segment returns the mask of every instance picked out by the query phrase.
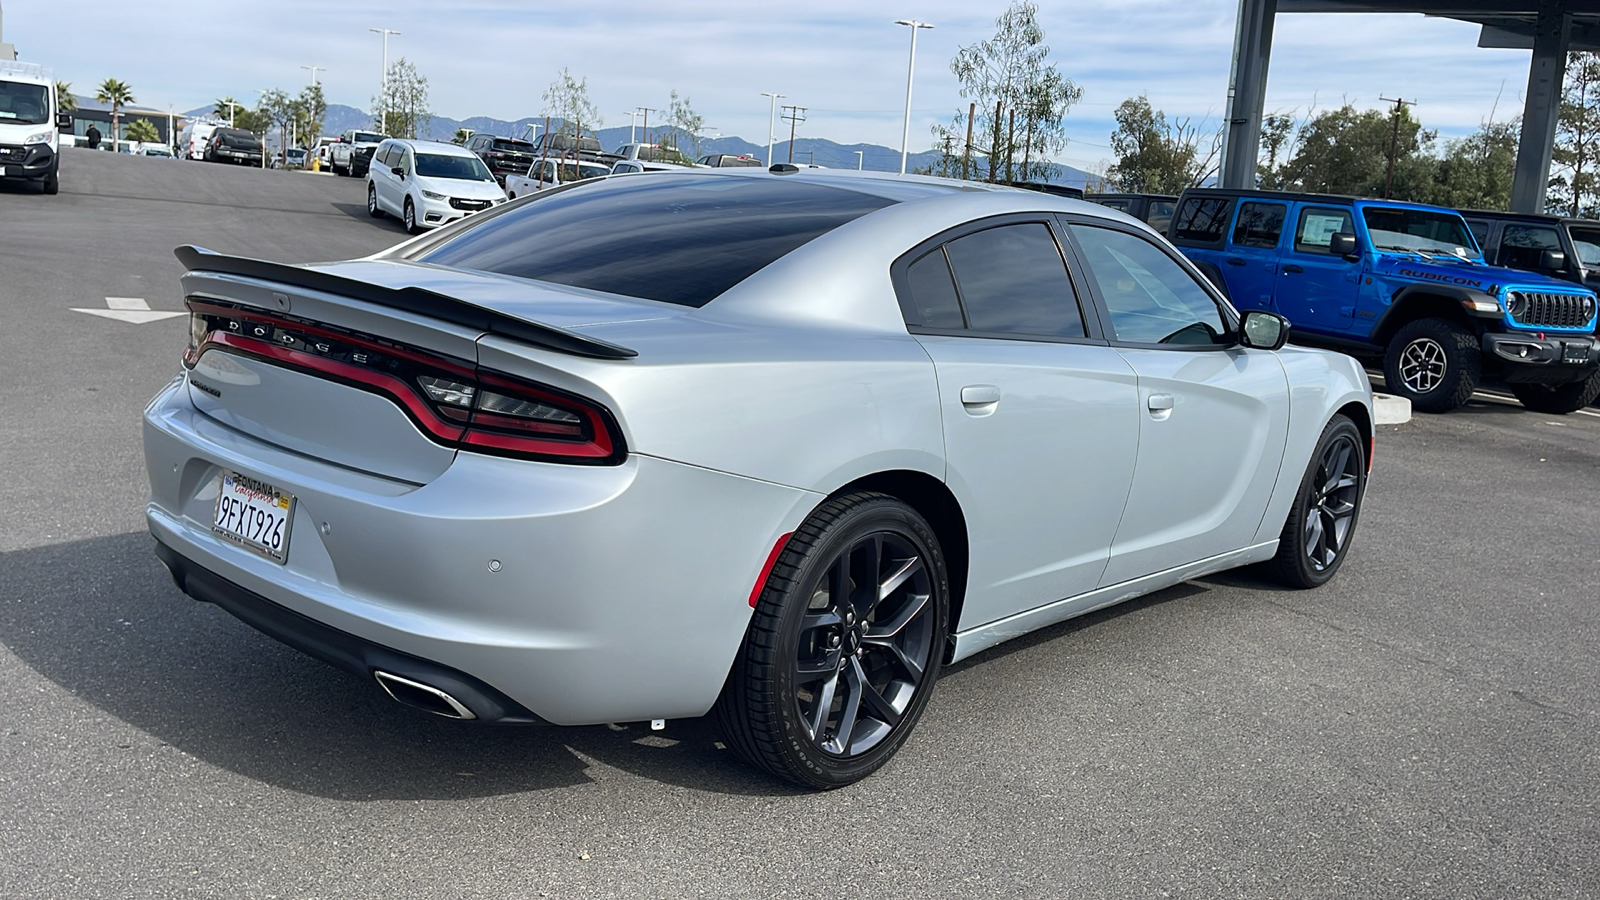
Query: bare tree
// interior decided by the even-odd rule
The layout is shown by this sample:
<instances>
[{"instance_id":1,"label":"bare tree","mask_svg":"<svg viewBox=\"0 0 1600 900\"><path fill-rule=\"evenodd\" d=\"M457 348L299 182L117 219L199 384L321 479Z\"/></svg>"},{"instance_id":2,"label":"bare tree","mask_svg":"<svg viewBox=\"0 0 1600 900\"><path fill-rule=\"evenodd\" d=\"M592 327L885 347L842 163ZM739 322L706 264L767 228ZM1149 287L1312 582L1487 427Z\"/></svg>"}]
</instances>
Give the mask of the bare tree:
<instances>
[{"instance_id":1,"label":"bare tree","mask_svg":"<svg viewBox=\"0 0 1600 900\"><path fill-rule=\"evenodd\" d=\"M391 64L386 82L387 92L387 103L374 96L373 101L374 108L382 107L384 116L383 133L396 137L415 139L428 131L432 116L429 106L428 79L418 72L414 64L402 57Z\"/></svg>"},{"instance_id":2,"label":"bare tree","mask_svg":"<svg viewBox=\"0 0 1600 900\"><path fill-rule=\"evenodd\" d=\"M576 80L564 66L557 78L543 94L547 112L561 120L559 133L579 137L586 133L593 133L603 126L603 119L594 103L588 98L586 78Z\"/></svg>"},{"instance_id":3,"label":"bare tree","mask_svg":"<svg viewBox=\"0 0 1600 900\"><path fill-rule=\"evenodd\" d=\"M699 158L699 134L704 126L704 118L695 112L687 95L680 97L675 89L670 92L668 114L668 122L677 137L686 136L690 144L690 158Z\"/></svg>"}]
</instances>

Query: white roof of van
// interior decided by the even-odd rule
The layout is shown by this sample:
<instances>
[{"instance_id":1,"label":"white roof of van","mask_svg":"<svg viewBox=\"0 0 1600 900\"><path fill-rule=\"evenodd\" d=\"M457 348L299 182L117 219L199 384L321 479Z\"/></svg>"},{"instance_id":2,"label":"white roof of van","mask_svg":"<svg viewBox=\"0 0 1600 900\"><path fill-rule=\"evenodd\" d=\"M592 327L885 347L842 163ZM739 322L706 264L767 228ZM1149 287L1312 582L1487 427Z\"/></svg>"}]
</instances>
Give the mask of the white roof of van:
<instances>
[{"instance_id":1,"label":"white roof of van","mask_svg":"<svg viewBox=\"0 0 1600 900\"><path fill-rule=\"evenodd\" d=\"M6 60L0 62L0 78L13 81L24 81L40 83L48 85L52 83L52 71L37 64Z\"/></svg>"}]
</instances>

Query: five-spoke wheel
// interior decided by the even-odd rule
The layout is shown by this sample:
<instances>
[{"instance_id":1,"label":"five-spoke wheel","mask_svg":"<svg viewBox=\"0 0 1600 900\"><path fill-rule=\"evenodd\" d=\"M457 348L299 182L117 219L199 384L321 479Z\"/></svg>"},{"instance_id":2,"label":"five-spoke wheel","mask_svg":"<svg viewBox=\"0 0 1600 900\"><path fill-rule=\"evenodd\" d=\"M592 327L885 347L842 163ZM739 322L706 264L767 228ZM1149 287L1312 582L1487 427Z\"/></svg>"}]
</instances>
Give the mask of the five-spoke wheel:
<instances>
[{"instance_id":1,"label":"five-spoke wheel","mask_svg":"<svg viewBox=\"0 0 1600 900\"><path fill-rule=\"evenodd\" d=\"M1365 442L1350 418L1338 414L1326 426L1280 536L1277 554L1267 565L1271 574L1291 586L1308 588L1322 585L1332 577L1345 558L1357 523L1367 475Z\"/></svg>"}]
</instances>

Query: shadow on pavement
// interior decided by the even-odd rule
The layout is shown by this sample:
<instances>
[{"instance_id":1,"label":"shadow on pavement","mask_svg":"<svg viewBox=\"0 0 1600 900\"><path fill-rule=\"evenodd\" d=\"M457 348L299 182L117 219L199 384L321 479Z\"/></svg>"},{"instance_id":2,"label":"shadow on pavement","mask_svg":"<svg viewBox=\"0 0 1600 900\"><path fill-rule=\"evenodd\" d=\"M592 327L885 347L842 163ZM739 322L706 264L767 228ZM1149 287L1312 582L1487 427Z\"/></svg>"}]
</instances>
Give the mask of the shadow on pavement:
<instances>
[{"instance_id":1,"label":"shadow on pavement","mask_svg":"<svg viewBox=\"0 0 1600 900\"><path fill-rule=\"evenodd\" d=\"M589 760L653 780L710 792L769 796L790 793L786 787L750 769L716 746L718 728L709 720L673 721L666 731L652 734L645 725L563 728L476 726L444 720L394 704L371 685L267 638L218 609L186 598L172 584L145 533L132 533L0 554L0 641L38 674L86 702L205 762L281 788L333 799L462 799L589 784Z\"/></svg>"}]
</instances>

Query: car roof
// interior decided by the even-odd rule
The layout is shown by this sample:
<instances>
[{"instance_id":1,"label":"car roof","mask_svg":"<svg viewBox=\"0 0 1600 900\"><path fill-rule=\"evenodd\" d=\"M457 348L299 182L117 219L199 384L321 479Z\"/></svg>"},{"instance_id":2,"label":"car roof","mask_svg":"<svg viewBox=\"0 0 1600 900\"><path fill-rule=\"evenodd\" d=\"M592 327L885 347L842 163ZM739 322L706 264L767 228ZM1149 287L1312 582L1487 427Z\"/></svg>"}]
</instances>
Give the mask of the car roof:
<instances>
[{"instance_id":1,"label":"car roof","mask_svg":"<svg viewBox=\"0 0 1600 900\"><path fill-rule=\"evenodd\" d=\"M1211 188L1186 188L1181 197L1201 196L1255 198L1293 202L1323 202L1327 203L1376 205L1429 211L1458 212L1450 207L1396 200L1325 193L1280 191L1257 189Z\"/></svg>"},{"instance_id":2,"label":"car roof","mask_svg":"<svg viewBox=\"0 0 1600 900\"><path fill-rule=\"evenodd\" d=\"M1558 214L1538 213L1526 213L1470 209L1459 210L1463 216L1478 218L1489 218L1497 220L1531 222L1554 224L1565 224L1583 226L1600 226L1600 221L1579 217L1562 216Z\"/></svg>"},{"instance_id":3,"label":"car roof","mask_svg":"<svg viewBox=\"0 0 1600 900\"><path fill-rule=\"evenodd\" d=\"M462 146L447 142L411 139L389 138L385 141L410 147L416 152L424 152L439 155L451 155L476 158L476 154Z\"/></svg>"}]
</instances>

